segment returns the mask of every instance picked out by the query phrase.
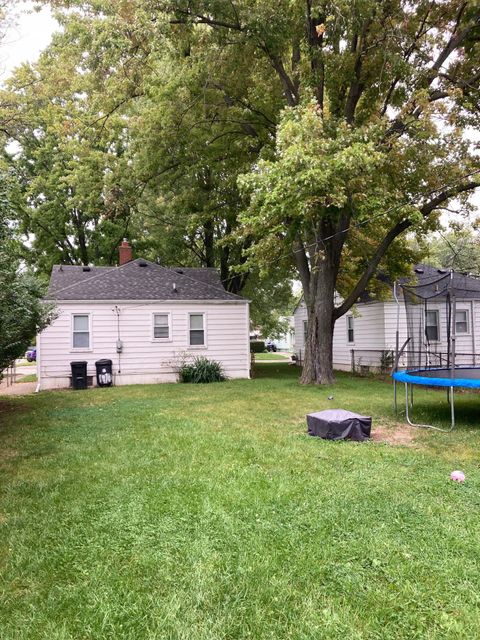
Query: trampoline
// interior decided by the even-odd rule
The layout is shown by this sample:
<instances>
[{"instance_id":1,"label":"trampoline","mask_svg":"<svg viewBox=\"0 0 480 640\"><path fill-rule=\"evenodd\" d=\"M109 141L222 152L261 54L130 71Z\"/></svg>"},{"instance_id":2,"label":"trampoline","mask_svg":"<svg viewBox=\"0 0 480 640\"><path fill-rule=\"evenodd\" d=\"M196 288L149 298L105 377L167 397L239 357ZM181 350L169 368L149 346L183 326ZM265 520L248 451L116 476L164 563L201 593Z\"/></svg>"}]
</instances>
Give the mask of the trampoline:
<instances>
[{"instance_id":1,"label":"trampoline","mask_svg":"<svg viewBox=\"0 0 480 640\"><path fill-rule=\"evenodd\" d=\"M455 425L454 396L454 387L474 389L480 389L480 367L466 367L458 367L453 370L444 368L420 369L393 372L392 376L396 382L403 382L405 385L405 413L408 424L415 427L419 427L430 428L443 431L452 431ZM411 386L409 396L409 385L420 385L428 387L441 387L449 389L449 399L451 411L451 429L445 430L431 425L417 424L411 421L409 413L409 404L413 409L413 389Z\"/></svg>"},{"instance_id":2,"label":"trampoline","mask_svg":"<svg viewBox=\"0 0 480 640\"><path fill-rule=\"evenodd\" d=\"M400 282L400 289L394 286L394 296L397 303L397 327L394 369L392 375L394 382L394 406L397 413L397 383L403 383L405 387L405 415L408 425L451 432L455 426L454 388L480 389L480 367L476 366L476 354L456 354L456 325L466 316L457 317L457 299L462 301L464 314L466 301L480 300L480 280L468 275L421 266L415 269L416 280ZM410 412L413 408L414 386L447 388L452 423L449 429L412 422ZM398 293L402 291L407 323L407 338L400 348L399 335L400 303ZM401 359L406 360L405 370L400 370L399 363ZM473 323L473 301L471 303L471 323Z\"/></svg>"}]
</instances>

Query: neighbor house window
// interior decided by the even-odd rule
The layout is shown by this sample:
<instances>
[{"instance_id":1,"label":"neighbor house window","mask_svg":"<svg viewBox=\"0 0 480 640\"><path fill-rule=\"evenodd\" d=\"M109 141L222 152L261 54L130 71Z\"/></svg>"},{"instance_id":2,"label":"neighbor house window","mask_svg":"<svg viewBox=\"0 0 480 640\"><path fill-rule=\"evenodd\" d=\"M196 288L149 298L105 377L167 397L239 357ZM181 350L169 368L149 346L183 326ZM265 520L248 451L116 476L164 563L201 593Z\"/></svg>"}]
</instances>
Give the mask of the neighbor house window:
<instances>
[{"instance_id":1,"label":"neighbor house window","mask_svg":"<svg viewBox=\"0 0 480 640\"><path fill-rule=\"evenodd\" d=\"M205 345L205 318L204 314L193 314L193 313L189 315L189 344L192 346L201 346Z\"/></svg>"},{"instance_id":2,"label":"neighbor house window","mask_svg":"<svg viewBox=\"0 0 480 640\"><path fill-rule=\"evenodd\" d=\"M74 349L90 349L90 323L88 314L79 314L77 315L73 315L73 328L72 345Z\"/></svg>"},{"instance_id":3,"label":"neighbor house window","mask_svg":"<svg viewBox=\"0 0 480 640\"><path fill-rule=\"evenodd\" d=\"M437 310L427 311L425 321L425 330L427 341L431 342L435 342L439 341L439 314Z\"/></svg>"},{"instance_id":4,"label":"neighbor house window","mask_svg":"<svg viewBox=\"0 0 480 640\"><path fill-rule=\"evenodd\" d=\"M458 334L469 334L469 325L468 310L456 310L455 321L455 332Z\"/></svg>"},{"instance_id":5,"label":"neighbor house window","mask_svg":"<svg viewBox=\"0 0 480 640\"><path fill-rule=\"evenodd\" d=\"M354 320L353 316L347 316L347 337L348 343L353 343L354 341Z\"/></svg>"},{"instance_id":6,"label":"neighbor house window","mask_svg":"<svg viewBox=\"0 0 480 640\"><path fill-rule=\"evenodd\" d=\"M169 314L153 314L153 339L170 339L170 318Z\"/></svg>"},{"instance_id":7,"label":"neighbor house window","mask_svg":"<svg viewBox=\"0 0 480 640\"><path fill-rule=\"evenodd\" d=\"M304 340L304 343L306 343L308 332L308 323L305 319L305 321L303 321Z\"/></svg>"}]
</instances>

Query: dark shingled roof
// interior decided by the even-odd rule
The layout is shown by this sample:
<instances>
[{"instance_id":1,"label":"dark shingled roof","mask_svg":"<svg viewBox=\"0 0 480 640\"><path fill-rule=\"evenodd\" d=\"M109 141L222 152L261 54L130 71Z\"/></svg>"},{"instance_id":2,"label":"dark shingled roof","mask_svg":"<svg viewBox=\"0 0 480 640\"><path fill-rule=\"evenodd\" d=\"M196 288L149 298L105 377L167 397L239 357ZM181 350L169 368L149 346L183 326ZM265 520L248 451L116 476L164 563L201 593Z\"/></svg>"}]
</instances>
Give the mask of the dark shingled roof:
<instances>
[{"instance_id":1,"label":"dark shingled roof","mask_svg":"<svg viewBox=\"0 0 480 640\"><path fill-rule=\"evenodd\" d=\"M118 267L53 266L49 287L46 298L57 300L203 300L245 300L240 296L230 293L225 290L215 269L209 268L169 268L141 259L137 259Z\"/></svg>"},{"instance_id":2,"label":"dark shingled roof","mask_svg":"<svg viewBox=\"0 0 480 640\"><path fill-rule=\"evenodd\" d=\"M480 299L480 279L469 274L453 271L453 273L448 269L441 269L423 264L419 264L414 267L412 276L408 278L402 279L401 284L406 287L408 291L424 299L440 297L450 291L459 299Z\"/></svg>"}]
</instances>

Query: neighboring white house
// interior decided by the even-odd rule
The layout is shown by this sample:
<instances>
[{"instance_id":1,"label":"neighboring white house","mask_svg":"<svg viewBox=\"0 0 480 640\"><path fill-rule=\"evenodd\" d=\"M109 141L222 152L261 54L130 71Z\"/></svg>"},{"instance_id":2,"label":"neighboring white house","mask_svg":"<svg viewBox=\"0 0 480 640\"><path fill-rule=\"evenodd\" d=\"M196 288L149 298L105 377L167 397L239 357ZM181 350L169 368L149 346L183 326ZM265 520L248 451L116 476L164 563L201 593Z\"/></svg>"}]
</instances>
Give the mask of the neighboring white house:
<instances>
[{"instance_id":1,"label":"neighboring white house","mask_svg":"<svg viewBox=\"0 0 480 640\"><path fill-rule=\"evenodd\" d=\"M203 356L220 362L229 378L248 378L250 367L249 340L249 301L225 290L215 269L169 268L141 259L131 260L131 250L123 253L123 264L117 267L54 266L46 299L57 304L57 318L40 334L37 344L37 375L40 389L65 388L71 385L71 361L88 361L87 374L90 383L95 384L95 362L100 359L112 359L114 384L156 383L177 381L178 364L184 359Z\"/></svg>"},{"instance_id":2,"label":"neighboring white house","mask_svg":"<svg viewBox=\"0 0 480 640\"><path fill-rule=\"evenodd\" d=\"M282 351L293 351L294 347L294 335L295 329L293 316L281 316L279 320L286 322L288 327L286 332L275 338L267 338L267 340L270 340L276 344L277 350Z\"/></svg>"},{"instance_id":3,"label":"neighboring white house","mask_svg":"<svg viewBox=\"0 0 480 640\"><path fill-rule=\"evenodd\" d=\"M344 316L338 319L335 325L333 345L333 360L334 368L342 370L365 370L378 368L390 362L396 343L397 313L399 313L399 341L401 347L407 337L407 320L405 307L400 291L400 305L399 309L393 297L385 301L376 301L364 296L363 301L358 303ZM478 291L478 295L469 290L468 298L458 297L456 303L456 338L457 364L472 364L472 355L477 354L477 348L480 344L480 284L477 279L467 278ZM430 349L440 353L447 353L447 315L445 303L439 300L431 303L426 313L425 324L430 336ZM295 353L303 360L307 322L307 312L305 304L302 298L294 313L295 325ZM442 273L430 266L419 265L415 268L418 282Z\"/></svg>"}]
</instances>

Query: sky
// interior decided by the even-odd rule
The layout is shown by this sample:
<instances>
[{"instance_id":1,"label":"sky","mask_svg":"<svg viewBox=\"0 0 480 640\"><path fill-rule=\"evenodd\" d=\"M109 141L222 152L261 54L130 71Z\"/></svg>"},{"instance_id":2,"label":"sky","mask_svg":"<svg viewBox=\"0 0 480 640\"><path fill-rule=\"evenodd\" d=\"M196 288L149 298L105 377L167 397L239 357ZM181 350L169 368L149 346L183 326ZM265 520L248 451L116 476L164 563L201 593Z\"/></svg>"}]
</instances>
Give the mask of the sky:
<instances>
[{"instance_id":1,"label":"sky","mask_svg":"<svg viewBox=\"0 0 480 640\"><path fill-rule=\"evenodd\" d=\"M43 7L40 12L33 11L34 2L19 2L13 13L14 25L7 30L5 38L0 49L0 82L4 82L13 69L22 63L36 60L42 50L46 48L50 42L53 32L58 28L58 24L55 20L49 8Z\"/></svg>"}]
</instances>

